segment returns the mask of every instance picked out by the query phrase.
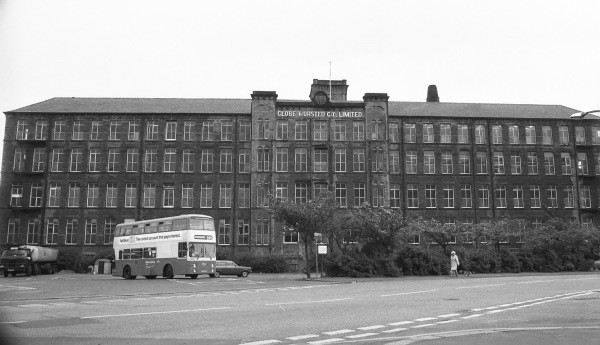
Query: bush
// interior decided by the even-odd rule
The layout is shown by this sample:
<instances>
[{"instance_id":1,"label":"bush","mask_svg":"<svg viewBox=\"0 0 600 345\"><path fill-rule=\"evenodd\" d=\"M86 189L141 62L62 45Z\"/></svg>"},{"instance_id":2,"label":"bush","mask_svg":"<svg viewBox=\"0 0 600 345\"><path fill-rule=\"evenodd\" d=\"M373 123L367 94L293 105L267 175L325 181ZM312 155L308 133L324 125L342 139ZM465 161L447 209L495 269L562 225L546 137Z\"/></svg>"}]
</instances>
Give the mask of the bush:
<instances>
[{"instance_id":1,"label":"bush","mask_svg":"<svg viewBox=\"0 0 600 345\"><path fill-rule=\"evenodd\" d=\"M373 261L364 254L354 251L343 254L332 254L325 257L324 266L325 273L329 276L338 277L338 276L362 278L363 277L371 277L375 276L375 266Z\"/></svg>"},{"instance_id":2,"label":"bush","mask_svg":"<svg viewBox=\"0 0 600 345\"><path fill-rule=\"evenodd\" d=\"M57 264L60 270L71 270L77 273L87 273L89 267L95 265L96 260L101 259L108 259L112 261L115 259L113 250L109 248L100 249L95 255L85 255L80 248L68 248L60 250L57 260Z\"/></svg>"},{"instance_id":3,"label":"bush","mask_svg":"<svg viewBox=\"0 0 600 345\"><path fill-rule=\"evenodd\" d=\"M287 263L284 257L280 256L275 256L255 257L251 255L245 255L236 258L236 263L243 266L247 266L252 267L252 272L271 273L282 273L287 272Z\"/></svg>"},{"instance_id":4,"label":"bush","mask_svg":"<svg viewBox=\"0 0 600 345\"><path fill-rule=\"evenodd\" d=\"M408 246L401 250L396 260L396 264L401 270L403 275L411 276L412 275L444 275L449 273L449 259L440 253L427 251L415 246Z\"/></svg>"}]
</instances>

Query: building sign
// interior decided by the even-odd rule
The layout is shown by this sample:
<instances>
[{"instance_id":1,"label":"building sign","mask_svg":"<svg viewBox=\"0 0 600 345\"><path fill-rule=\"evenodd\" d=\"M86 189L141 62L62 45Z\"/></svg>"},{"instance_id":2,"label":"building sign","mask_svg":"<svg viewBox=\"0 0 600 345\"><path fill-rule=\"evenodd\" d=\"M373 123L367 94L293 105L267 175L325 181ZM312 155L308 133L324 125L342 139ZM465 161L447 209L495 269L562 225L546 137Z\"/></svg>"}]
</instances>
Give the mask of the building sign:
<instances>
[{"instance_id":1,"label":"building sign","mask_svg":"<svg viewBox=\"0 0 600 345\"><path fill-rule=\"evenodd\" d=\"M181 232L171 232L169 233L163 233L165 234L160 233L139 235L133 235L126 237L119 238L119 244L126 243L134 244L137 243L144 243L151 242L160 241L181 240Z\"/></svg>"},{"instance_id":2,"label":"building sign","mask_svg":"<svg viewBox=\"0 0 600 345\"><path fill-rule=\"evenodd\" d=\"M280 110L277 110L277 117L301 117L324 118L363 118L364 116L363 112L359 110L328 110L298 109L284 109Z\"/></svg>"}]
</instances>

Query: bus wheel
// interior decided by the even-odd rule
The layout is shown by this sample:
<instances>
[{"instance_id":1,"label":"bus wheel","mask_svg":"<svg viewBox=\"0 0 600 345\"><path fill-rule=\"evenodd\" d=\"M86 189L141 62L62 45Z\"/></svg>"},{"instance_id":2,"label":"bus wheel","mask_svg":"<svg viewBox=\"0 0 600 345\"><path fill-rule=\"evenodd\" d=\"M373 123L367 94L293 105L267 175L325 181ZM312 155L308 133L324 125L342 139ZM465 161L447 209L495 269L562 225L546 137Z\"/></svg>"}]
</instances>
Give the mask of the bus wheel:
<instances>
[{"instance_id":1,"label":"bus wheel","mask_svg":"<svg viewBox=\"0 0 600 345\"><path fill-rule=\"evenodd\" d=\"M196 279L198 276L198 274L193 274L189 275L191 279Z\"/></svg>"},{"instance_id":2,"label":"bus wheel","mask_svg":"<svg viewBox=\"0 0 600 345\"><path fill-rule=\"evenodd\" d=\"M131 274L131 270L130 266L125 266L123 270L123 278L126 279L135 279L136 277Z\"/></svg>"},{"instance_id":3,"label":"bus wheel","mask_svg":"<svg viewBox=\"0 0 600 345\"><path fill-rule=\"evenodd\" d=\"M39 275L40 273L40 268L38 264L37 263L33 265L33 275Z\"/></svg>"},{"instance_id":4,"label":"bus wheel","mask_svg":"<svg viewBox=\"0 0 600 345\"><path fill-rule=\"evenodd\" d=\"M163 277L169 279L173 279L174 277L173 269L171 265L170 266L169 264L165 266L163 270Z\"/></svg>"},{"instance_id":5,"label":"bus wheel","mask_svg":"<svg viewBox=\"0 0 600 345\"><path fill-rule=\"evenodd\" d=\"M148 275L144 276L146 279L154 279L158 276L156 275Z\"/></svg>"}]
</instances>

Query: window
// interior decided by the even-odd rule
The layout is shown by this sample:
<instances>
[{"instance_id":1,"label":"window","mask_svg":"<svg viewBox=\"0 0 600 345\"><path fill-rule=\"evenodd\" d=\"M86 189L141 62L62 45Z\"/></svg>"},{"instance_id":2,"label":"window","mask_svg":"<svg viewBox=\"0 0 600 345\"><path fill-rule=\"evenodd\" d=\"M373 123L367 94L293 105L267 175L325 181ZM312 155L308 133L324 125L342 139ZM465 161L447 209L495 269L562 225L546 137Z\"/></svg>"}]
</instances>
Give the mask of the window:
<instances>
[{"instance_id":1,"label":"window","mask_svg":"<svg viewBox=\"0 0 600 345\"><path fill-rule=\"evenodd\" d=\"M390 207L393 208L400 208L401 189L399 184L391 184L390 187Z\"/></svg>"},{"instance_id":2,"label":"window","mask_svg":"<svg viewBox=\"0 0 600 345\"><path fill-rule=\"evenodd\" d=\"M344 121L335 121L334 124L334 140L339 141L343 141L347 140L346 131L346 122Z\"/></svg>"},{"instance_id":3,"label":"window","mask_svg":"<svg viewBox=\"0 0 600 345\"><path fill-rule=\"evenodd\" d=\"M425 185L425 197L426 207L429 208L435 208L437 207L436 196L436 186L434 185Z\"/></svg>"},{"instance_id":4,"label":"window","mask_svg":"<svg viewBox=\"0 0 600 345\"><path fill-rule=\"evenodd\" d=\"M418 189L418 185L416 184L407 184L407 208L418 208L419 206Z\"/></svg>"},{"instance_id":5,"label":"window","mask_svg":"<svg viewBox=\"0 0 600 345\"><path fill-rule=\"evenodd\" d=\"M137 206L137 188L136 184L130 183L126 183L125 194L125 199L124 206L127 208L133 208Z\"/></svg>"},{"instance_id":6,"label":"window","mask_svg":"<svg viewBox=\"0 0 600 345\"><path fill-rule=\"evenodd\" d=\"M591 200L591 193L590 186L588 185L582 185L580 195L581 193L581 207L584 208L590 208L592 207Z\"/></svg>"},{"instance_id":7,"label":"window","mask_svg":"<svg viewBox=\"0 0 600 345\"><path fill-rule=\"evenodd\" d=\"M59 220L55 218L52 218L47 220L46 231L46 244L57 244L58 235L59 229Z\"/></svg>"},{"instance_id":8,"label":"window","mask_svg":"<svg viewBox=\"0 0 600 345\"><path fill-rule=\"evenodd\" d=\"M285 120L277 120L276 133L276 139L279 140L288 140L288 122Z\"/></svg>"},{"instance_id":9,"label":"window","mask_svg":"<svg viewBox=\"0 0 600 345\"><path fill-rule=\"evenodd\" d=\"M222 183L220 184L219 185L219 208L231 208L232 204L232 188L230 183Z\"/></svg>"},{"instance_id":10,"label":"window","mask_svg":"<svg viewBox=\"0 0 600 345\"><path fill-rule=\"evenodd\" d=\"M233 122L231 121L221 121L221 141L233 141Z\"/></svg>"},{"instance_id":11,"label":"window","mask_svg":"<svg viewBox=\"0 0 600 345\"><path fill-rule=\"evenodd\" d=\"M275 167L277 172L287 172L288 170L288 149L287 147L283 148L279 147L275 149Z\"/></svg>"},{"instance_id":12,"label":"window","mask_svg":"<svg viewBox=\"0 0 600 345\"><path fill-rule=\"evenodd\" d=\"M585 129L583 126L576 126L575 129L575 141L577 145L584 145L586 144Z\"/></svg>"},{"instance_id":13,"label":"window","mask_svg":"<svg viewBox=\"0 0 600 345\"><path fill-rule=\"evenodd\" d=\"M307 120L296 120L295 125L295 140L301 140L303 141L307 140L308 136L307 137L308 127Z\"/></svg>"},{"instance_id":14,"label":"window","mask_svg":"<svg viewBox=\"0 0 600 345\"><path fill-rule=\"evenodd\" d=\"M346 149L335 149L334 153L335 159L335 172L346 172Z\"/></svg>"},{"instance_id":15,"label":"window","mask_svg":"<svg viewBox=\"0 0 600 345\"><path fill-rule=\"evenodd\" d=\"M32 172L43 172L45 169L46 157L46 153L45 148L35 148L33 153L33 157Z\"/></svg>"},{"instance_id":16,"label":"window","mask_svg":"<svg viewBox=\"0 0 600 345\"><path fill-rule=\"evenodd\" d=\"M87 207L92 208L97 208L99 205L99 185L96 183L88 183L87 194Z\"/></svg>"},{"instance_id":17,"label":"window","mask_svg":"<svg viewBox=\"0 0 600 345\"><path fill-rule=\"evenodd\" d=\"M578 174L581 175L587 175L589 174L588 165L587 154L584 152L578 152L577 155L577 164Z\"/></svg>"},{"instance_id":18,"label":"window","mask_svg":"<svg viewBox=\"0 0 600 345\"><path fill-rule=\"evenodd\" d=\"M315 148L314 151L314 172L327 172L328 170L328 154L327 149L321 149Z\"/></svg>"},{"instance_id":19,"label":"window","mask_svg":"<svg viewBox=\"0 0 600 345\"><path fill-rule=\"evenodd\" d=\"M116 208L117 206L118 190L117 183L107 183L105 206L108 208Z\"/></svg>"},{"instance_id":20,"label":"window","mask_svg":"<svg viewBox=\"0 0 600 345\"><path fill-rule=\"evenodd\" d=\"M506 185L499 185L497 186L496 187L496 205L494 205L498 208L506 208L507 206L507 194Z\"/></svg>"},{"instance_id":21,"label":"window","mask_svg":"<svg viewBox=\"0 0 600 345\"><path fill-rule=\"evenodd\" d=\"M46 140L47 138L48 122L46 121L37 121L36 123L35 136L35 140ZM94 123L99 123L95 121L93 122L92 123L92 132L93 134L94 127ZM96 139L92 135L91 140L98 140Z\"/></svg>"},{"instance_id":22,"label":"window","mask_svg":"<svg viewBox=\"0 0 600 345\"><path fill-rule=\"evenodd\" d=\"M423 173L426 174L435 174L435 156L434 151L424 151L424 158L423 162L424 164L423 169Z\"/></svg>"},{"instance_id":23,"label":"window","mask_svg":"<svg viewBox=\"0 0 600 345\"><path fill-rule=\"evenodd\" d=\"M213 150L211 149L202 149L201 156L201 172L204 173L212 173L213 171Z\"/></svg>"},{"instance_id":24,"label":"window","mask_svg":"<svg viewBox=\"0 0 600 345\"><path fill-rule=\"evenodd\" d=\"M86 219L85 222L85 244L96 244L96 235L98 232L98 221L95 217L91 219Z\"/></svg>"},{"instance_id":25,"label":"window","mask_svg":"<svg viewBox=\"0 0 600 345\"><path fill-rule=\"evenodd\" d=\"M517 146L520 142L519 133L519 127L515 125L512 125L508 127L509 140L509 144L517 144Z\"/></svg>"},{"instance_id":26,"label":"window","mask_svg":"<svg viewBox=\"0 0 600 345\"><path fill-rule=\"evenodd\" d=\"M156 206L156 184L154 183L146 183L145 185L144 183L143 198L143 207L146 208L155 208Z\"/></svg>"},{"instance_id":27,"label":"window","mask_svg":"<svg viewBox=\"0 0 600 345\"><path fill-rule=\"evenodd\" d=\"M538 160L537 153L535 152L528 152L527 154L528 174L531 175L537 175L538 173Z\"/></svg>"},{"instance_id":28,"label":"window","mask_svg":"<svg viewBox=\"0 0 600 345\"><path fill-rule=\"evenodd\" d=\"M442 160L441 164L442 174L453 174L453 159L452 152L446 151L447 152L442 152L442 157L441 155Z\"/></svg>"},{"instance_id":29,"label":"window","mask_svg":"<svg viewBox=\"0 0 600 345\"><path fill-rule=\"evenodd\" d=\"M492 125L492 143L495 144L502 144L502 127L498 125L494 125L493 127Z\"/></svg>"},{"instance_id":30,"label":"window","mask_svg":"<svg viewBox=\"0 0 600 345\"><path fill-rule=\"evenodd\" d=\"M250 227L249 220L245 219L240 219L242 220L238 220L238 244L241 245L249 245L250 243Z\"/></svg>"},{"instance_id":31,"label":"window","mask_svg":"<svg viewBox=\"0 0 600 345\"><path fill-rule=\"evenodd\" d=\"M28 219L26 244L38 244L39 242L39 238L41 226L40 220L37 218L30 219L32 218Z\"/></svg>"},{"instance_id":32,"label":"window","mask_svg":"<svg viewBox=\"0 0 600 345\"><path fill-rule=\"evenodd\" d=\"M131 148L127 149L127 162L126 171L129 172L137 172L139 163L139 156L138 149L134 148Z\"/></svg>"},{"instance_id":33,"label":"window","mask_svg":"<svg viewBox=\"0 0 600 345\"><path fill-rule=\"evenodd\" d=\"M484 125L476 125L475 128L475 144L486 144L487 141L486 136L486 130Z\"/></svg>"},{"instance_id":34,"label":"window","mask_svg":"<svg viewBox=\"0 0 600 345\"><path fill-rule=\"evenodd\" d=\"M53 140L61 140L59 141L65 140L66 132L65 133L66 122L64 121L55 121L53 132ZM18 130L17 133L18 135Z\"/></svg>"},{"instance_id":35,"label":"window","mask_svg":"<svg viewBox=\"0 0 600 345\"><path fill-rule=\"evenodd\" d=\"M268 219L262 218L257 218L256 221L256 244L259 245L268 245L269 243L269 223Z\"/></svg>"},{"instance_id":36,"label":"window","mask_svg":"<svg viewBox=\"0 0 600 345\"><path fill-rule=\"evenodd\" d=\"M560 126L558 127L559 131L559 144L562 145L569 145L569 134L568 127L566 126Z\"/></svg>"},{"instance_id":37,"label":"window","mask_svg":"<svg viewBox=\"0 0 600 345\"><path fill-rule=\"evenodd\" d=\"M340 207L347 207L347 191L346 184L337 182L336 184L335 182L335 195L336 201Z\"/></svg>"},{"instance_id":38,"label":"window","mask_svg":"<svg viewBox=\"0 0 600 345\"><path fill-rule=\"evenodd\" d=\"M356 172L364 172L365 170L365 158L366 160L365 154L365 150L361 148L356 148L358 149L353 149L353 171Z\"/></svg>"},{"instance_id":39,"label":"window","mask_svg":"<svg viewBox=\"0 0 600 345\"><path fill-rule=\"evenodd\" d=\"M166 122L165 131L165 141L174 141L176 140L177 132L177 122L173 121L168 121Z\"/></svg>"},{"instance_id":40,"label":"window","mask_svg":"<svg viewBox=\"0 0 600 345\"><path fill-rule=\"evenodd\" d=\"M494 152L493 155L493 160L494 174L503 174L505 173L504 160L504 156L503 152Z\"/></svg>"},{"instance_id":41,"label":"window","mask_svg":"<svg viewBox=\"0 0 600 345\"><path fill-rule=\"evenodd\" d=\"M538 185L530 185L531 205L532 208L540 208L541 206L541 197L540 186Z\"/></svg>"},{"instance_id":42,"label":"window","mask_svg":"<svg viewBox=\"0 0 600 345\"><path fill-rule=\"evenodd\" d=\"M202 124L202 141L213 141L214 139L214 121L212 120L204 120Z\"/></svg>"},{"instance_id":43,"label":"window","mask_svg":"<svg viewBox=\"0 0 600 345\"><path fill-rule=\"evenodd\" d=\"M250 149L239 149L238 151L238 155L239 165L238 167L239 173L249 173L250 171L250 162L251 156Z\"/></svg>"},{"instance_id":44,"label":"window","mask_svg":"<svg viewBox=\"0 0 600 345\"><path fill-rule=\"evenodd\" d=\"M193 183L182 183L181 208L193 208L193 207L194 195L193 197L194 190Z\"/></svg>"},{"instance_id":45,"label":"window","mask_svg":"<svg viewBox=\"0 0 600 345\"><path fill-rule=\"evenodd\" d=\"M259 119L255 122L257 122L258 130L258 139L269 139L269 120L265 119Z\"/></svg>"},{"instance_id":46,"label":"window","mask_svg":"<svg viewBox=\"0 0 600 345\"><path fill-rule=\"evenodd\" d=\"M553 185L549 185L548 187L547 185L547 190L548 208L558 208L558 197L557 186Z\"/></svg>"},{"instance_id":47,"label":"window","mask_svg":"<svg viewBox=\"0 0 600 345\"><path fill-rule=\"evenodd\" d=\"M109 140L114 141L119 140L119 133L120 121L114 121L114 120L110 122L109 131Z\"/></svg>"},{"instance_id":48,"label":"window","mask_svg":"<svg viewBox=\"0 0 600 345\"><path fill-rule=\"evenodd\" d=\"M21 184L17 184L13 183L12 185L11 183L11 193L10 206L13 207L22 207L23 193L23 185Z\"/></svg>"},{"instance_id":49,"label":"window","mask_svg":"<svg viewBox=\"0 0 600 345\"><path fill-rule=\"evenodd\" d=\"M77 121L73 121L72 134L72 140L77 141L79 140L83 140L83 132L82 125L81 121L75 120Z\"/></svg>"},{"instance_id":50,"label":"window","mask_svg":"<svg viewBox=\"0 0 600 345\"><path fill-rule=\"evenodd\" d=\"M171 173L175 172L176 156L176 149L174 148L168 148L164 150L163 165L163 172L167 173Z\"/></svg>"},{"instance_id":51,"label":"window","mask_svg":"<svg viewBox=\"0 0 600 345\"><path fill-rule=\"evenodd\" d=\"M257 163L258 171L269 171L270 160L268 159L270 158L269 153L269 148L265 147L264 148L259 146L257 152L258 156Z\"/></svg>"},{"instance_id":52,"label":"window","mask_svg":"<svg viewBox=\"0 0 600 345\"><path fill-rule=\"evenodd\" d=\"M195 133L195 122L193 121L186 121L184 122L183 133L183 140L186 141L195 141L196 136Z\"/></svg>"},{"instance_id":53,"label":"window","mask_svg":"<svg viewBox=\"0 0 600 345\"><path fill-rule=\"evenodd\" d=\"M487 153L485 152L477 152L476 155L476 166L477 174L487 174L488 172L488 168Z\"/></svg>"},{"instance_id":54,"label":"window","mask_svg":"<svg viewBox=\"0 0 600 345\"><path fill-rule=\"evenodd\" d=\"M238 205L239 208L249 208L250 206L251 194L250 188L250 184L246 183L239 183L238 186L238 193L237 197Z\"/></svg>"},{"instance_id":55,"label":"window","mask_svg":"<svg viewBox=\"0 0 600 345\"><path fill-rule=\"evenodd\" d=\"M521 157L519 153L511 153L511 174L514 175L518 175L522 174L521 163ZM528 153L528 163L529 161L529 154L531 153Z\"/></svg>"},{"instance_id":56,"label":"window","mask_svg":"<svg viewBox=\"0 0 600 345\"><path fill-rule=\"evenodd\" d=\"M230 245L230 230L231 226L230 221L229 219L219 219L218 236L218 244L221 245Z\"/></svg>"},{"instance_id":57,"label":"window","mask_svg":"<svg viewBox=\"0 0 600 345\"><path fill-rule=\"evenodd\" d=\"M461 144L468 144L469 142L469 126L467 125L458 125L458 143Z\"/></svg>"},{"instance_id":58,"label":"window","mask_svg":"<svg viewBox=\"0 0 600 345\"><path fill-rule=\"evenodd\" d=\"M294 151L294 164L296 168L296 172L303 172L307 171L307 161L308 153L306 148L296 148Z\"/></svg>"},{"instance_id":59,"label":"window","mask_svg":"<svg viewBox=\"0 0 600 345\"><path fill-rule=\"evenodd\" d=\"M313 123L313 140L318 141L325 141L328 139L327 130L327 121L317 120L316 119Z\"/></svg>"},{"instance_id":60,"label":"window","mask_svg":"<svg viewBox=\"0 0 600 345\"><path fill-rule=\"evenodd\" d=\"M49 184L48 199L48 207L59 207L60 205L61 192L61 188L59 184L56 182L50 182Z\"/></svg>"},{"instance_id":61,"label":"window","mask_svg":"<svg viewBox=\"0 0 600 345\"><path fill-rule=\"evenodd\" d=\"M460 187L460 207L463 208L469 208L473 207L473 196L471 192L471 185L469 184L465 184Z\"/></svg>"},{"instance_id":62,"label":"window","mask_svg":"<svg viewBox=\"0 0 600 345\"><path fill-rule=\"evenodd\" d=\"M100 148L91 148L89 152L88 171L91 172L99 172L100 170L100 157L101 151L100 153Z\"/></svg>"},{"instance_id":63,"label":"window","mask_svg":"<svg viewBox=\"0 0 600 345\"><path fill-rule=\"evenodd\" d=\"M382 182L378 183L379 182L373 182L371 193L372 195L372 206L377 207L384 207L384 187Z\"/></svg>"},{"instance_id":64,"label":"window","mask_svg":"<svg viewBox=\"0 0 600 345\"><path fill-rule=\"evenodd\" d=\"M137 121L129 121L129 125L127 131L127 140L132 141L136 141L140 140L140 123Z\"/></svg>"},{"instance_id":65,"label":"window","mask_svg":"<svg viewBox=\"0 0 600 345\"><path fill-rule=\"evenodd\" d=\"M52 160L51 165L52 163L51 170L53 172L62 172L63 159L64 155L64 150L61 148L54 148L52 152ZM16 155L15 158L16 160Z\"/></svg>"},{"instance_id":66,"label":"window","mask_svg":"<svg viewBox=\"0 0 600 345\"><path fill-rule=\"evenodd\" d=\"M145 154L144 171L147 172L156 172L157 170L157 149L155 148L148 148L145 150Z\"/></svg>"},{"instance_id":67,"label":"window","mask_svg":"<svg viewBox=\"0 0 600 345\"><path fill-rule=\"evenodd\" d=\"M231 173L233 168L232 166L233 162L232 163L233 157L233 153L232 149L221 149L220 156L220 172L223 173Z\"/></svg>"},{"instance_id":68,"label":"window","mask_svg":"<svg viewBox=\"0 0 600 345\"><path fill-rule=\"evenodd\" d=\"M521 185L514 185L513 188L513 207L516 208L523 208L524 206L523 193L523 186Z\"/></svg>"},{"instance_id":69,"label":"window","mask_svg":"<svg viewBox=\"0 0 600 345\"><path fill-rule=\"evenodd\" d=\"M294 228L285 226L287 227L284 227L284 237L283 242L286 243L295 243L299 242L299 235L298 231Z\"/></svg>"},{"instance_id":70,"label":"window","mask_svg":"<svg viewBox=\"0 0 600 345\"><path fill-rule=\"evenodd\" d=\"M440 127L440 142L443 143L451 143L451 125L449 124L441 124Z\"/></svg>"},{"instance_id":71,"label":"window","mask_svg":"<svg viewBox=\"0 0 600 345\"><path fill-rule=\"evenodd\" d=\"M551 152L545 152L544 155L544 161L545 171L546 175L555 175L555 169L554 154Z\"/></svg>"},{"instance_id":72,"label":"window","mask_svg":"<svg viewBox=\"0 0 600 345\"><path fill-rule=\"evenodd\" d=\"M40 207L42 206L42 202L43 188L42 183L35 182L31 184L31 189L29 206L32 207Z\"/></svg>"},{"instance_id":73,"label":"window","mask_svg":"<svg viewBox=\"0 0 600 345\"><path fill-rule=\"evenodd\" d=\"M571 158L570 153L566 152L562 152L564 153L561 153L561 167L562 175L572 175L572 169Z\"/></svg>"},{"instance_id":74,"label":"window","mask_svg":"<svg viewBox=\"0 0 600 345\"><path fill-rule=\"evenodd\" d=\"M564 207L567 208L574 208L574 187L571 185L564 187Z\"/></svg>"},{"instance_id":75,"label":"window","mask_svg":"<svg viewBox=\"0 0 600 345\"><path fill-rule=\"evenodd\" d=\"M240 121L239 124L239 136L238 140L241 141L250 141L251 139L251 122L249 121Z\"/></svg>"},{"instance_id":76,"label":"window","mask_svg":"<svg viewBox=\"0 0 600 345\"><path fill-rule=\"evenodd\" d=\"M434 143L434 139L433 124L423 124L423 143Z\"/></svg>"},{"instance_id":77,"label":"window","mask_svg":"<svg viewBox=\"0 0 600 345\"><path fill-rule=\"evenodd\" d=\"M167 183L163 184L163 208L173 208L174 206L175 197L174 184L172 183Z\"/></svg>"},{"instance_id":78,"label":"window","mask_svg":"<svg viewBox=\"0 0 600 345\"><path fill-rule=\"evenodd\" d=\"M470 168L471 166L470 157L470 153L467 151L460 151L459 154L459 173L462 174L470 174L471 172Z\"/></svg>"},{"instance_id":79,"label":"window","mask_svg":"<svg viewBox=\"0 0 600 345\"><path fill-rule=\"evenodd\" d=\"M275 197L280 200L288 200L288 183L286 182L276 182L275 185Z\"/></svg>"},{"instance_id":80,"label":"window","mask_svg":"<svg viewBox=\"0 0 600 345\"><path fill-rule=\"evenodd\" d=\"M600 145L600 127L593 127L595 126L591 127L592 135L592 144L595 145Z\"/></svg>"},{"instance_id":81,"label":"window","mask_svg":"<svg viewBox=\"0 0 600 345\"><path fill-rule=\"evenodd\" d=\"M371 164L371 171L374 172L383 172L384 170L384 155L383 148L381 147L373 147L372 149Z\"/></svg>"},{"instance_id":82,"label":"window","mask_svg":"<svg viewBox=\"0 0 600 345\"><path fill-rule=\"evenodd\" d=\"M80 187L79 183L69 183L69 189L67 207L79 207L80 201Z\"/></svg>"},{"instance_id":83,"label":"window","mask_svg":"<svg viewBox=\"0 0 600 345\"><path fill-rule=\"evenodd\" d=\"M306 182L296 182L295 185L295 196L294 201L297 203L306 203L307 201L308 190L308 186Z\"/></svg>"},{"instance_id":84,"label":"window","mask_svg":"<svg viewBox=\"0 0 600 345\"><path fill-rule=\"evenodd\" d=\"M416 141L416 125L414 124L405 124L404 127L404 142L407 143L415 143Z\"/></svg>"},{"instance_id":85,"label":"window","mask_svg":"<svg viewBox=\"0 0 600 345\"><path fill-rule=\"evenodd\" d=\"M203 208L212 208L212 185L206 183L202 183L204 184L201 184L200 195L200 207Z\"/></svg>"},{"instance_id":86,"label":"window","mask_svg":"<svg viewBox=\"0 0 600 345\"><path fill-rule=\"evenodd\" d=\"M399 142L399 127L398 123L392 122L393 123L389 123L388 128L389 133L388 134L389 142L395 143Z\"/></svg>"},{"instance_id":87,"label":"window","mask_svg":"<svg viewBox=\"0 0 600 345\"><path fill-rule=\"evenodd\" d=\"M83 163L83 149L79 148L75 148L71 150L70 173L71 172L81 172L81 170Z\"/></svg>"},{"instance_id":88,"label":"window","mask_svg":"<svg viewBox=\"0 0 600 345\"><path fill-rule=\"evenodd\" d=\"M26 154L26 152L24 148L16 148L14 152L13 165L13 171L17 172L21 172L25 170Z\"/></svg>"},{"instance_id":89,"label":"window","mask_svg":"<svg viewBox=\"0 0 600 345\"><path fill-rule=\"evenodd\" d=\"M392 173L397 174L395 173L400 173L400 162L399 151L397 150L390 150L389 153L389 172Z\"/></svg>"},{"instance_id":90,"label":"window","mask_svg":"<svg viewBox=\"0 0 600 345\"><path fill-rule=\"evenodd\" d=\"M535 126L525 126L525 142L529 145L535 145L536 141L535 128Z\"/></svg>"},{"instance_id":91,"label":"window","mask_svg":"<svg viewBox=\"0 0 600 345\"><path fill-rule=\"evenodd\" d=\"M76 244L76 236L78 228L78 223L77 219L68 219L66 220L65 233L65 244Z\"/></svg>"},{"instance_id":92,"label":"window","mask_svg":"<svg viewBox=\"0 0 600 345\"><path fill-rule=\"evenodd\" d=\"M551 145L553 144L552 139L552 128L549 126L542 126L542 144L545 145Z\"/></svg>"},{"instance_id":93,"label":"window","mask_svg":"<svg viewBox=\"0 0 600 345\"><path fill-rule=\"evenodd\" d=\"M406 151L406 173L409 174L416 174L417 172L417 151Z\"/></svg>"},{"instance_id":94,"label":"window","mask_svg":"<svg viewBox=\"0 0 600 345\"><path fill-rule=\"evenodd\" d=\"M113 242L115 229L116 227L116 220L112 218L106 218L105 221L104 232L103 236L104 244L109 244Z\"/></svg>"},{"instance_id":95,"label":"window","mask_svg":"<svg viewBox=\"0 0 600 345\"><path fill-rule=\"evenodd\" d=\"M365 123L361 121L354 121L353 124L353 141L364 141L365 139Z\"/></svg>"},{"instance_id":96,"label":"window","mask_svg":"<svg viewBox=\"0 0 600 345\"><path fill-rule=\"evenodd\" d=\"M366 185L363 183L355 183L354 186L354 206L356 207L360 206L366 202Z\"/></svg>"},{"instance_id":97,"label":"window","mask_svg":"<svg viewBox=\"0 0 600 345\"><path fill-rule=\"evenodd\" d=\"M478 207L481 208L489 208L490 206L489 199L490 201L489 185L485 184L483 184L478 186L477 196L478 200Z\"/></svg>"},{"instance_id":98,"label":"window","mask_svg":"<svg viewBox=\"0 0 600 345\"><path fill-rule=\"evenodd\" d=\"M159 126L157 122L155 121L149 121L147 122L146 131L146 140L158 140Z\"/></svg>"},{"instance_id":99,"label":"window","mask_svg":"<svg viewBox=\"0 0 600 345\"><path fill-rule=\"evenodd\" d=\"M443 187L444 208L454 208L454 187L453 185L445 184Z\"/></svg>"}]
</instances>

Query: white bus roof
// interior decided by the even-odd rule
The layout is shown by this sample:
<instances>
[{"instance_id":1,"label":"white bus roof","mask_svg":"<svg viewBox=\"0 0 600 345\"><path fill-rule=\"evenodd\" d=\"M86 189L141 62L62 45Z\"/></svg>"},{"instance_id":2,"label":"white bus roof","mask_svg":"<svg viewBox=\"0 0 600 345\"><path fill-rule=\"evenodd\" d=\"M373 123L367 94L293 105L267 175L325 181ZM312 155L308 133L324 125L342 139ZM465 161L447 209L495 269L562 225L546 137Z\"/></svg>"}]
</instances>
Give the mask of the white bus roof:
<instances>
[{"instance_id":1,"label":"white bus roof","mask_svg":"<svg viewBox=\"0 0 600 345\"><path fill-rule=\"evenodd\" d=\"M212 217L207 215L199 214L185 214L183 215L173 216L169 217L157 218L142 220L136 221L117 224L117 226L136 225L149 223L154 222L161 222L173 220L178 219L194 217L212 219Z\"/></svg>"}]
</instances>

